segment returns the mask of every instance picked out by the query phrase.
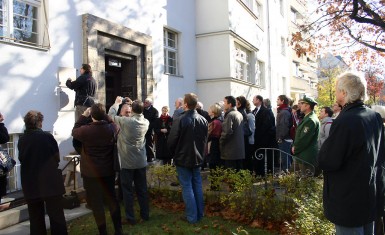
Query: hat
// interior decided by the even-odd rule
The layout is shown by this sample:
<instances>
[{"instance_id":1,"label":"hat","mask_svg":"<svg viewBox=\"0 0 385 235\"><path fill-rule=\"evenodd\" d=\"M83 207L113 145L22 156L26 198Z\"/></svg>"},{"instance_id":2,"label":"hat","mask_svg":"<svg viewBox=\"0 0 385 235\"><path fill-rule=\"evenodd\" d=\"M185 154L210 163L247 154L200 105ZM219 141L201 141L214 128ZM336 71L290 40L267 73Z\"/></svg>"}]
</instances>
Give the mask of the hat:
<instances>
[{"instance_id":1,"label":"hat","mask_svg":"<svg viewBox=\"0 0 385 235\"><path fill-rule=\"evenodd\" d=\"M302 102L307 103L313 105L317 105L318 103L313 99L315 98L304 96L301 100Z\"/></svg>"}]
</instances>

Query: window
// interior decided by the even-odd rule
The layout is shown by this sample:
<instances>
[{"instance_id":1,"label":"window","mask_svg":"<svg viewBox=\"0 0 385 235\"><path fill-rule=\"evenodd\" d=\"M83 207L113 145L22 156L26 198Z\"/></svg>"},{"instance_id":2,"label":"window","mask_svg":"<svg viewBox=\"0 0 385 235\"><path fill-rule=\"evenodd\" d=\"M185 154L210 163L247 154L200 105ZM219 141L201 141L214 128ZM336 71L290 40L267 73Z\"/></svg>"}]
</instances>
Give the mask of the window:
<instances>
[{"instance_id":1,"label":"window","mask_svg":"<svg viewBox=\"0 0 385 235\"><path fill-rule=\"evenodd\" d=\"M292 73L294 77L303 78L304 78L304 76L302 72L301 73L299 63L295 62L293 62L292 69Z\"/></svg>"},{"instance_id":2,"label":"window","mask_svg":"<svg viewBox=\"0 0 385 235\"><path fill-rule=\"evenodd\" d=\"M253 0L242 0L243 3L251 10L253 10Z\"/></svg>"},{"instance_id":3,"label":"window","mask_svg":"<svg viewBox=\"0 0 385 235\"><path fill-rule=\"evenodd\" d=\"M49 44L47 14L44 5L44 0L0 0L0 41L27 45L49 49Z\"/></svg>"},{"instance_id":4,"label":"window","mask_svg":"<svg viewBox=\"0 0 385 235\"><path fill-rule=\"evenodd\" d=\"M242 80L246 81L251 82L250 69L250 59L251 52L237 43L235 43L234 58L235 56L235 70L236 78Z\"/></svg>"},{"instance_id":5,"label":"window","mask_svg":"<svg viewBox=\"0 0 385 235\"><path fill-rule=\"evenodd\" d=\"M258 19L258 22L261 22L262 18L262 14L263 10L262 5L257 1L259 0L241 0L246 7L252 12L253 12Z\"/></svg>"},{"instance_id":6,"label":"window","mask_svg":"<svg viewBox=\"0 0 385 235\"><path fill-rule=\"evenodd\" d=\"M281 37L281 54L285 56L286 54L286 42L285 38Z\"/></svg>"},{"instance_id":7,"label":"window","mask_svg":"<svg viewBox=\"0 0 385 235\"><path fill-rule=\"evenodd\" d=\"M264 62L258 60L256 64L256 70L255 83L257 86L264 87L265 81L265 66Z\"/></svg>"},{"instance_id":8,"label":"window","mask_svg":"<svg viewBox=\"0 0 385 235\"><path fill-rule=\"evenodd\" d=\"M284 15L284 4L283 0L279 0L280 13L283 17Z\"/></svg>"},{"instance_id":9,"label":"window","mask_svg":"<svg viewBox=\"0 0 385 235\"><path fill-rule=\"evenodd\" d=\"M292 22L296 24L297 22L297 15L298 13L295 9L291 8L291 13L290 17Z\"/></svg>"},{"instance_id":10,"label":"window","mask_svg":"<svg viewBox=\"0 0 385 235\"><path fill-rule=\"evenodd\" d=\"M286 84L286 77L282 77L282 85L281 89L282 89L280 93L285 94L286 94L287 87Z\"/></svg>"},{"instance_id":11,"label":"window","mask_svg":"<svg viewBox=\"0 0 385 235\"><path fill-rule=\"evenodd\" d=\"M255 5L256 9L255 8L254 12L258 19L257 20L258 23L261 28L263 24L263 8L261 4L257 1L255 1Z\"/></svg>"},{"instance_id":12,"label":"window","mask_svg":"<svg viewBox=\"0 0 385 235\"><path fill-rule=\"evenodd\" d=\"M178 55L178 34L175 32L171 31L167 29L164 29L164 72L168 74L177 75L178 71L177 69Z\"/></svg>"}]
</instances>

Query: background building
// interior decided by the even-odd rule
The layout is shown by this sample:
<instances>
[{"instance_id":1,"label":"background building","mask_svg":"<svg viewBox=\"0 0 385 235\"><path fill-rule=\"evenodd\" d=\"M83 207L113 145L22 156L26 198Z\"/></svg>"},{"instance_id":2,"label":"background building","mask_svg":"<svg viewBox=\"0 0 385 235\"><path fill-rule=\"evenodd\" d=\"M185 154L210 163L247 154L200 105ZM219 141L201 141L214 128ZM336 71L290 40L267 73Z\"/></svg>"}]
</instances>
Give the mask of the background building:
<instances>
[{"instance_id":1,"label":"background building","mask_svg":"<svg viewBox=\"0 0 385 235\"><path fill-rule=\"evenodd\" d=\"M318 82L317 73L317 60L315 54L314 56L309 54L300 57L297 55L295 50L291 49L289 57L288 57L290 65L290 84L291 96L294 100L295 104L301 98L305 95L317 97L317 86ZM289 6L290 7L286 7L288 16L289 33L291 34L299 31L298 26L308 15L307 9L307 1L303 0L288 0Z\"/></svg>"}]
</instances>

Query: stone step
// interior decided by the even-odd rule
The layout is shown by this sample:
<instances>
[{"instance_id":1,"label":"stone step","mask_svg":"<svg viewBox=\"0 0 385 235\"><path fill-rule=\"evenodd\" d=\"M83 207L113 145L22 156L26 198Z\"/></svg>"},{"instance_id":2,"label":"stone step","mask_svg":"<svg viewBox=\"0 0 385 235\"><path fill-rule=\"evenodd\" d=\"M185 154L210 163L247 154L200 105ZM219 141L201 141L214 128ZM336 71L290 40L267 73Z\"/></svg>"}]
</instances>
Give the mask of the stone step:
<instances>
[{"instance_id":1,"label":"stone step","mask_svg":"<svg viewBox=\"0 0 385 235\"><path fill-rule=\"evenodd\" d=\"M8 205L8 208L0 212L0 230L1 230L13 225L18 224L29 219L28 209L24 198L13 198L11 197L16 195L7 195L7 201L1 205ZM80 188L76 190L76 191L78 195L81 202L84 201L85 197L85 192L83 188ZM67 193L68 195L70 191L68 187L67 189Z\"/></svg>"},{"instance_id":2,"label":"stone step","mask_svg":"<svg viewBox=\"0 0 385 235\"><path fill-rule=\"evenodd\" d=\"M21 206L15 207L7 210L0 213L0 230L16 224L20 223L29 219L28 210L27 205L23 205Z\"/></svg>"}]
</instances>

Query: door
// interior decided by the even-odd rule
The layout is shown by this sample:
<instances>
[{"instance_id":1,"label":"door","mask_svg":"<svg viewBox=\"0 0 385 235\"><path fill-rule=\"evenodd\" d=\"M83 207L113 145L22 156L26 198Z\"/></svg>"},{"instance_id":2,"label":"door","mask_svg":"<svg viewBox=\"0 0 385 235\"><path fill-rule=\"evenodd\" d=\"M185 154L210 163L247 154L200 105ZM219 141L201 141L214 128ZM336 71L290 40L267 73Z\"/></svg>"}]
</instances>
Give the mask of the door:
<instances>
[{"instance_id":1,"label":"door","mask_svg":"<svg viewBox=\"0 0 385 235\"><path fill-rule=\"evenodd\" d=\"M106 110L108 113L109 108L113 105L117 96L128 97L133 100L137 99L137 80L136 57L127 55L128 56L120 57L109 55L105 55L105 86L106 106Z\"/></svg>"}]
</instances>

